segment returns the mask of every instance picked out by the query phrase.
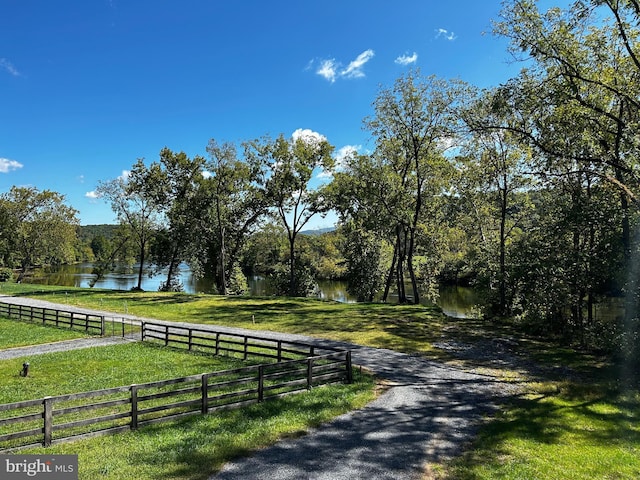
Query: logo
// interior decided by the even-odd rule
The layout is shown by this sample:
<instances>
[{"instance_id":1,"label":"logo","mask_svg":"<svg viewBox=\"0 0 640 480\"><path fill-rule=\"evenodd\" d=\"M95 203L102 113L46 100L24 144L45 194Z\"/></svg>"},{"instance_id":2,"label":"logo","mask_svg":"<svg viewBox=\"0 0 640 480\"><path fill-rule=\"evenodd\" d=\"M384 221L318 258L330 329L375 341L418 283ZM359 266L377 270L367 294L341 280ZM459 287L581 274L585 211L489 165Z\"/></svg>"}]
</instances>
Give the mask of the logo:
<instances>
[{"instance_id":1,"label":"logo","mask_svg":"<svg viewBox=\"0 0 640 480\"><path fill-rule=\"evenodd\" d=\"M4 480L47 479L45 480L78 480L78 455L0 455L0 478Z\"/></svg>"}]
</instances>

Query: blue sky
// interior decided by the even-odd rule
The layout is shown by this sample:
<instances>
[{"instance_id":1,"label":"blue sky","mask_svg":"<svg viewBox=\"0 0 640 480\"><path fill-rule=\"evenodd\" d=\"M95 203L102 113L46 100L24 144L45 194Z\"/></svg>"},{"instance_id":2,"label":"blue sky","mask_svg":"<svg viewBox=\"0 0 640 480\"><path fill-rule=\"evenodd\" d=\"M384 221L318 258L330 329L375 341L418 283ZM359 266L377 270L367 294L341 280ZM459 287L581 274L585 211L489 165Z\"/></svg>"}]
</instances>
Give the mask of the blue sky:
<instances>
[{"instance_id":1,"label":"blue sky","mask_svg":"<svg viewBox=\"0 0 640 480\"><path fill-rule=\"evenodd\" d=\"M505 40L491 35L491 20L497 18L502 3L498 0L325 0L321 1L115 0L0 0L0 193L15 185L54 190L65 195L67 203L78 210L81 224L114 223L115 218L108 205L93 195L98 182L116 178L141 158L151 163L163 147L205 157L208 140L239 142L267 135L290 135L300 128L323 134L339 153L350 146L364 152L372 147L371 135L362 129L362 120L372 113L372 103L381 87L388 87L410 68L420 68L422 74L461 79L482 88L500 84L516 74L521 66L511 63ZM332 226L334 217L314 220L312 227Z\"/></svg>"}]
</instances>

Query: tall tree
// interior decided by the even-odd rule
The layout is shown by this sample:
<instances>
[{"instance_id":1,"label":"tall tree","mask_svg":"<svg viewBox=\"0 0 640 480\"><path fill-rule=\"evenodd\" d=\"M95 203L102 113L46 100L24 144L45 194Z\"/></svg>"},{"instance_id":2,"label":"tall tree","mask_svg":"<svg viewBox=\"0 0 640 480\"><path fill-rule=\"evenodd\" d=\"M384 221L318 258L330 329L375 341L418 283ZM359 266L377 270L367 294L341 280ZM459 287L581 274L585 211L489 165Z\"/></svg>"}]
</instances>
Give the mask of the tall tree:
<instances>
[{"instance_id":1,"label":"tall tree","mask_svg":"<svg viewBox=\"0 0 640 480\"><path fill-rule=\"evenodd\" d=\"M289 295L294 296L304 294L297 288L295 244L298 234L311 219L315 215L324 211L323 198L320 190L314 188L311 184L314 173L321 169L330 169L333 165L332 153L334 148L323 136L307 131L298 131L288 140L282 134L276 140L265 139L248 144L248 154L262 160L268 167L266 179L266 192L269 205L286 230L289 244Z\"/></svg>"},{"instance_id":2,"label":"tall tree","mask_svg":"<svg viewBox=\"0 0 640 480\"><path fill-rule=\"evenodd\" d=\"M190 158L183 152L176 153L167 148L163 148L160 153L159 163L153 163L148 169L147 182L156 184L155 188L147 184L148 193L157 195L154 201L162 212L163 225L154 238L152 253L153 261L157 268L167 267L167 277L160 289L167 290L180 290L181 287L176 280L180 263L197 256L198 240L201 233L201 219L204 208L202 190L205 159L200 156Z\"/></svg>"},{"instance_id":3,"label":"tall tree","mask_svg":"<svg viewBox=\"0 0 640 480\"><path fill-rule=\"evenodd\" d=\"M129 173L112 180L100 183L97 190L100 196L109 202L121 225L125 226L129 229L131 237L135 240L138 248L138 279L136 289L141 290L142 281L146 257L151 239L156 232L161 222L162 207L158 200L159 196L158 189L160 184L156 169L148 169L140 158Z\"/></svg>"},{"instance_id":4,"label":"tall tree","mask_svg":"<svg viewBox=\"0 0 640 480\"><path fill-rule=\"evenodd\" d=\"M59 193L47 190L40 191L32 187L13 187L8 193L0 195L0 212L2 219L0 226L0 242L3 247L3 264L11 266L18 264L21 269L19 280L36 264L60 264L74 259L73 248L77 241L76 229L78 224L77 211L64 203L65 197Z\"/></svg>"},{"instance_id":5,"label":"tall tree","mask_svg":"<svg viewBox=\"0 0 640 480\"><path fill-rule=\"evenodd\" d=\"M264 189L264 166L260 158L249 154L244 158L239 158L235 144L226 142L221 144L212 138L208 145L209 160L206 165L208 175L204 183L207 208L207 236L209 259L215 267L215 276L218 292L224 295L229 294L229 286L232 273L237 270L240 252L259 221L267 212L267 202Z\"/></svg>"},{"instance_id":6,"label":"tall tree","mask_svg":"<svg viewBox=\"0 0 640 480\"><path fill-rule=\"evenodd\" d=\"M522 223L530 214L532 205L528 198L528 191L532 186L533 177L529 172L531 149L509 130L510 112L501 111L493 107L493 91L486 91L465 110L463 116L470 133L459 160L460 176L457 191L468 206L468 210L475 217L473 223L474 239L473 244L478 246L490 290L497 293L497 299L492 305L498 315L509 315L511 308L507 290L513 291L514 286L508 282L508 248L521 231ZM497 129L501 125L505 128Z\"/></svg>"},{"instance_id":7,"label":"tall tree","mask_svg":"<svg viewBox=\"0 0 640 480\"><path fill-rule=\"evenodd\" d=\"M404 266L406 266L412 286L414 302L419 303L420 295L414 264L419 226L425 219L425 214L433 214L438 210L429 208L429 203L437 201L446 187L451 166L444 154L458 133L459 123L457 107L467 96L465 85L458 81L446 81L433 76L424 78L417 69L398 79L392 88L383 89L374 101L375 116L365 119L365 125L373 134L376 144L375 158L385 183L385 197L383 203L390 216L394 218L395 242L395 261L391 268L395 270L400 303L408 300L404 290Z\"/></svg>"}]
</instances>

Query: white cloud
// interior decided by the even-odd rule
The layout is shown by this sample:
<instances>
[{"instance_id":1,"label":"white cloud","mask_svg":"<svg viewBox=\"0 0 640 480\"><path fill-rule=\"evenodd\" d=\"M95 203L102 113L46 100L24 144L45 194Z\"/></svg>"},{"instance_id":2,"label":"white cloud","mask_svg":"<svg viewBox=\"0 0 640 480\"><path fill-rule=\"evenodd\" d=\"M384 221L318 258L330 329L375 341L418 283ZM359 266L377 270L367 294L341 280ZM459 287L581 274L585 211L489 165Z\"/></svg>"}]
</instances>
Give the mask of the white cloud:
<instances>
[{"instance_id":1,"label":"white cloud","mask_svg":"<svg viewBox=\"0 0 640 480\"><path fill-rule=\"evenodd\" d=\"M340 72L340 75L349 78L358 78L366 76L362 70L364 66L375 54L373 50L369 49L362 53L353 61L349 64L347 68Z\"/></svg>"},{"instance_id":2,"label":"white cloud","mask_svg":"<svg viewBox=\"0 0 640 480\"><path fill-rule=\"evenodd\" d=\"M121 175L118 178L125 182L127 182L131 174L131 171L127 170L123 170Z\"/></svg>"},{"instance_id":3,"label":"white cloud","mask_svg":"<svg viewBox=\"0 0 640 480\"><path fill-rule=\"evenodd\" d=\"M395 64L406 65L412 64L417 62L418 56L416 52L414 52L410 57L408 54L402 55L396 58L395 60Z\"/></svg>"},{"instance_id":4,"label":"white cloud","mask_svg":"<svg viewBox=\"0 0 640 480\"><path fill-rule=\"evenodd\" d=\"M362 149L362 145L346 145L339 149L334 156L335 160L334 170L339 171L343 169L347 159L352 156L358 153Z\"/></svg>"},{"instance_id":5,"label":"white cloud","mask_svg":"<svg viewBox=\"0 0 640 480\"><path fill-rule=\"evenodd\" d=\"M5 58L0 58L0 68L4 69L6 71L13 76L20 76L20 73L14 65Z\"/></svg>"},{"instance_id":6,"label":"white cloud","mask_svg":"<svg viewBox=\"0 0 640 480\"><path fill-rule=\"evenodd\" d=\"M364 70L363 69L366 63L368 62L374 57L375 53L372 49L368 49L357 56L355 60L351 61L346 68L342 68L342 63L333 58L320 61L320 65L315 72L333 84L337 79L342 78L350 79L351 78L361 78L365 76ZM313 61L309 63L313 65Z\"/></svg>"},{"instance_id":7,"label":"white cloud","mask_svg":"<svg viewBox=\"0 0 640 480\"><path fill-rule=\"evenodd\" d=\"M7 173L11 171L16 170L23 167L23 165L16 161L4 158L0 158L0 173Z\"/></svg>"},{"instance_id":8,"label":"white cloud","mask_svg":"<svg viewBox=\"0 0 640 480\"><path fill-rule=\"evenodd\" d=\"M309 129L303 129L299 128L293 132L292 137L294 141L301 139L309 143L317 144L323 141L326 141L327 139L325 136L317 132L313 131Z\"/></svg>"},{"instance_id":9,"label":"white cloud","mask_svg":"<svg viewBox=\"0 0 640 480\"><path fill-rule=\"evenodd\" d=\"M94 191L90 191L85 193L85 197L91 200L96 200L100 198L100 194L98 192Z\"/></svg>"},{"instance_id":10,"label":"white cloud","mask_svg":"<svg viewBox=\"0 0 640 480\"><path fill-rule=\"evenodd\" d=\"M443 38L450 41L457 39L457 37L454 32L449 32L448 30L441 28L437 29L436 30L436 38Z\"/></svg>"},{"instance_id":11,"label":"white cloud","mask_svg":"<svg viewBox=\"0 0 640 480\"><path fill-rule=\"evenodd\" d=\"M337 73L336 68L336 64L334 58L329 60L323 60L320 65L316 73L332 83L335 83Z\"/></svg>"},{"instance_id":12,"label":"white cloud","mask_svg":"<svg viewBox=\"0 0 640 480\"><path fill-rule=\"evenodd\" d=\"M332 170L322 170L317 176L318 179L324 179L333 177L334 172L338 172L344 170L345 163L350 156L357 154L359 150L363 147L359 145L346 145L337 150L333 155L334 159L334 165Z\"/></svg>"}]
</instances>

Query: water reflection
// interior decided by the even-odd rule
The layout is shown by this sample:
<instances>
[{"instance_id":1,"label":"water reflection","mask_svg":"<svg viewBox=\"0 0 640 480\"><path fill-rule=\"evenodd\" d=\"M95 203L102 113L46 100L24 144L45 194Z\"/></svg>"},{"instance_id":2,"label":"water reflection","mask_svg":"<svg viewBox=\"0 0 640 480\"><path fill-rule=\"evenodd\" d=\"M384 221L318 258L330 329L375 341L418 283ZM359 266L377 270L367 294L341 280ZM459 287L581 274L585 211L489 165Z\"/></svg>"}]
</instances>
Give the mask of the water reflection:
<instances>
[{"instance_id":1,"label":"water reflection","mask_svg":"<svg viewBox=\"0 0 640 480\"><path fill-rule=\"evenodd\" d=\"M38 270L27 280L31 283L89 288L96 277L92 272L93 268L93 263L80 263L76 264ZM443 309L444 313L452 317L461 318L477 315L478 295L473 289L453 286L443 286L440 290L440 298L436 303ZM108 273L95 283L96 288L116 290L129 290L137 285L138 269L137 265L130 266L119 266L116 271ZM186 293L211 293L215 291L212 279L196 279L187 264L181 264L179 278ZM341 302L355 303L356 299L348 294L345 281L319 281L319 298ZM249 294L253 296L268 296L274 293L267 278L258 276L248 277ZM142 289L146 291L157 291L161 283L166 280L166 272L150 276L151 270L147 268L142 280ZM389 301L395 301L392 293ZM426 306L431 304L427 301L422 301Z\"/></svg>"}]
</instances>

